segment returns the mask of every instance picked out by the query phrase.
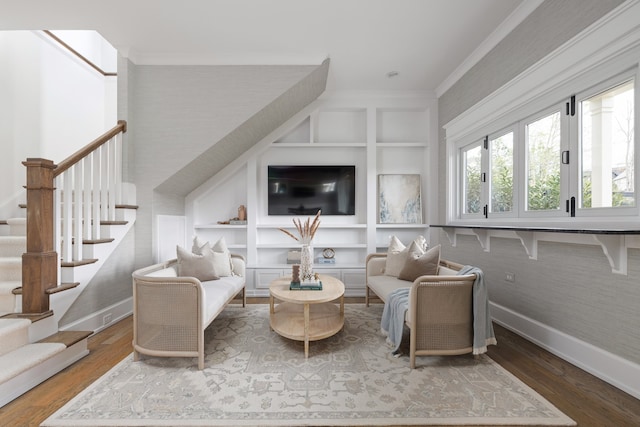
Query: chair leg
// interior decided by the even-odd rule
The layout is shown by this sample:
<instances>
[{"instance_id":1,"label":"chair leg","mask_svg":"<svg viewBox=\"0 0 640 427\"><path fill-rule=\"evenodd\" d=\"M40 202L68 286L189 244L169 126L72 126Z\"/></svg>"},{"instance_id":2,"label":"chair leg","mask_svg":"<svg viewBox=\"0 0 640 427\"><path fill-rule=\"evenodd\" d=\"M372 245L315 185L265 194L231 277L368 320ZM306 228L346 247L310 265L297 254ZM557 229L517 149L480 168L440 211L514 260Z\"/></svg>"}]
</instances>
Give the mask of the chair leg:
<instances>
[{"instance_id":1,"label":"chair leg","mask_svg":"<svg viewBox=\"0 0 640 427\"><path fill-rule=\"evenodd\" d=\"M369 307L369 287L367 286L365 286L366 290L365 295L365 306L368 307Z\"/></svg>"}]
</instances>

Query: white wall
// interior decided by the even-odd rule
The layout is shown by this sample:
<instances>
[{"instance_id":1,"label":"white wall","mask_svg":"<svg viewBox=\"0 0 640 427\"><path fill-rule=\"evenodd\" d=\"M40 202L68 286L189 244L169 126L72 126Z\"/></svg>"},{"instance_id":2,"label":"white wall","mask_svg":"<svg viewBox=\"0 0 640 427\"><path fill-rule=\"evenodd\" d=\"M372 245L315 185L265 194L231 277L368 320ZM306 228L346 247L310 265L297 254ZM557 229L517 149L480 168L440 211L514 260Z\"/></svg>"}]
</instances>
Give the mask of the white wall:
<instances>
[{"instance_id":1,"label":"white wall","mask_svg":"<svg viewBox=\"0 0 640 427\"><path fill-rule=\"evenodd\" d=\"M116 77L105 77L68 53L41 32L31 31L9 31L0 33L0 104L0 144L4 153L0 158L0 168L3 172L3 178L0 182L0 219L16 215L16 204L25 201L23 187L25 180L25 169L20 163L28 157L46 158L58 163L116 124Z\"/></svg>"}]
</instances>

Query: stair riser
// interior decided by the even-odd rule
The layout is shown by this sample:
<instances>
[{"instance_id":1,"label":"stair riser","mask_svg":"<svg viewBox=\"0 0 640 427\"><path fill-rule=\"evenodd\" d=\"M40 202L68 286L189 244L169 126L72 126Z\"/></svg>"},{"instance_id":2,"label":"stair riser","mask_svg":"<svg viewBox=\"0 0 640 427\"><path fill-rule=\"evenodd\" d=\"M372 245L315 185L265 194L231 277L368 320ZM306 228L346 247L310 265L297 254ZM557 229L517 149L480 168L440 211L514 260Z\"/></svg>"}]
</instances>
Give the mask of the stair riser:
<instances>
[{"instance_id":1,"label":"stair riser","mask_svg":"<svg viewBox=\"0 0 640 427\"><path fill-rule=\"evenodd\" d=\"M0 259L0 280L7 281L22 281L22 264L13 262L6 262L2 259Z\"/></svg>"},{"instance_id":2,"label":"stair riser","mask_svg":"<svg viewBox=\"0 0 640 427\"><path fill-rule=\"evenodd\" d=\"M0 346L0 355L6 354L29 343L29 327L32 322L22 319L0 319L0 342L2 342L2 346Z\"/></svg>"},{"instance_id":3,"label":"stair riser","mask_svg":"<svg viewBox=\"0 0 640 427\"><path fill-rule=\"evenodd\" d=\"M11 313L18 312L16 305L17 305L16 295L0 295L0 313Z\"/></svg>"},{"instance_id":4,"label":"stair riser","mask_svg":"<svg viewBox=\"0 0 640 427\"><path fill-rule=\"evenodd\" d=\"M0 238L0 257L21 257L26 251L26 237L20 236L4 236Z\"/></svg>"}]
</instances>

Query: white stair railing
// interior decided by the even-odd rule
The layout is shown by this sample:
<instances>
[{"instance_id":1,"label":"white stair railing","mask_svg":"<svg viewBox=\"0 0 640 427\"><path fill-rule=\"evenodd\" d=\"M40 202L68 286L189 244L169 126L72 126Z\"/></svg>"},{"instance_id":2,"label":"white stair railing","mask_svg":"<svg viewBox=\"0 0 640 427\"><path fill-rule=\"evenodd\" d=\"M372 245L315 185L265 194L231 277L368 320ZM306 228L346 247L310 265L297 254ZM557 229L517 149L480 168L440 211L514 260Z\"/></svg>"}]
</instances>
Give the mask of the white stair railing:
<instances>
[{"instance_id":1,"label":"white stair railing","mask_svg":"<svg viewBox=\"0 0 640 427\"><path fill-rule=\"evenodd\" d=\"M58 165L54 171L55 178L54 223L56 227L55 235L56 241L54 246L60 250L59 264L83 262L82 241L87 240L101 240L100 222L105 221L116 221L116 205L122 204L122 134L126 129L126 124L121 122L117 126Z\"/></svg>"}]
</instances>

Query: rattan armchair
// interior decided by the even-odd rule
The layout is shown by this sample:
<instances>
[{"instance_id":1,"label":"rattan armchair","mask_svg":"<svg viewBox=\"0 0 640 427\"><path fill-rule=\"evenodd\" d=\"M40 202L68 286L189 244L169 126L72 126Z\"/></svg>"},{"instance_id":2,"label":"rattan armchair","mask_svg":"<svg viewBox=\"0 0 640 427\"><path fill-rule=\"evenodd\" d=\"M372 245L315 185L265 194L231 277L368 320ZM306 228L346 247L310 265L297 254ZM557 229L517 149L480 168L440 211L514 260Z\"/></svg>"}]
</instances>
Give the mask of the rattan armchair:
<instances>
[{"instance_id":1,"label":"rattan armchair","mask_svg":"<svg viewBox=\"0 0 640 427\"><path fill-rule=\"evenodd\" d=\"M419 276L414 282L405 281L389 276L384 276L384 264L387 254L377 253L368 256L366 269L367 281L367 304L369 304L371 292L385 302L392 289L403 287L410 287L409 298L409 305L405 321L410 330L410 368L416 368L416 356L439 355L459 355L473 352L473 288L476 278L476 274L462 275L455 274L464 266L453 262L441 260L438 275Z\"/></svg>"}]
</instances>

